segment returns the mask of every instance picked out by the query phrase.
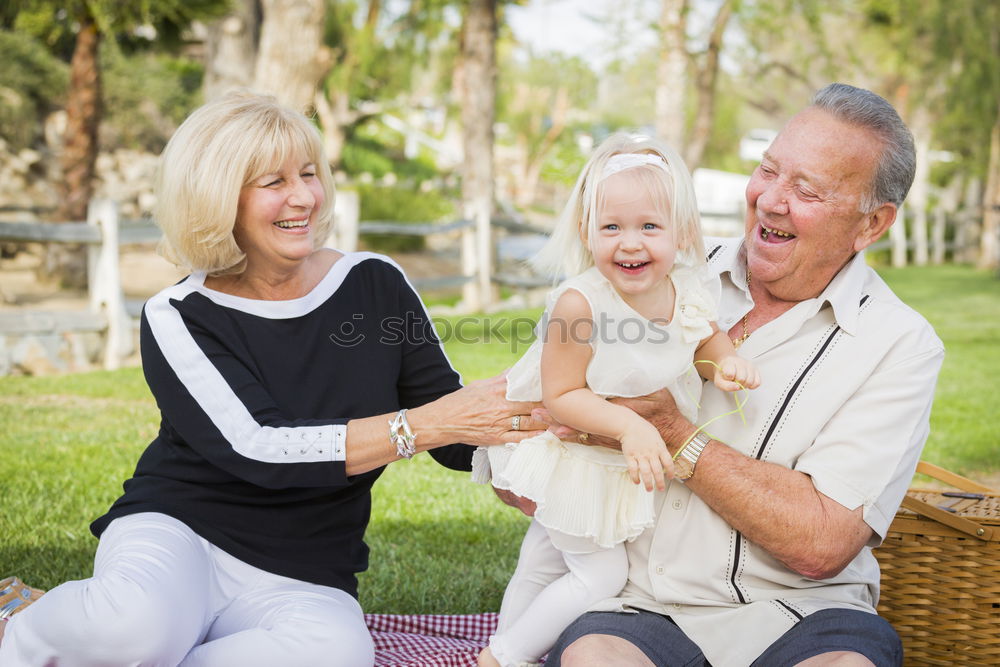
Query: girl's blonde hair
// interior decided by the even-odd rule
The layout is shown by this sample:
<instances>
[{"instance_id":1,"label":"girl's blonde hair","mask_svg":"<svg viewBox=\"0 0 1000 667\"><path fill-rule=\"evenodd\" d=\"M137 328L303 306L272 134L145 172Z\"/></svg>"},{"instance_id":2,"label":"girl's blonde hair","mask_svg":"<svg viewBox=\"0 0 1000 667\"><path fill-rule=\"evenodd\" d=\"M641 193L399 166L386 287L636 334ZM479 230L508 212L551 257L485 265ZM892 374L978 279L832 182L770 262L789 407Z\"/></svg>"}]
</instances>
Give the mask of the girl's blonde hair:
<instances>
[{"instance_id":1,"label":"girl's blonde hair","mask_svg":"<svg viewBox=\"0 0 1000 667\"><path fill-rule=\"evenodd\" d=\"M204 271L214 275L241 273L245 268L246 256L237 245L233 235L241 189L263 175L277 171L290 159L301 155L313 163L325 195L324 203L312 216L315 248L323 247L333 221L335 190L333 179L319 132L304 115L280 104L272 97L238 90L194 111L175 132L162 153L156 184L155 218L164 235L158 250L166 259L187 270Z\"/></svg>"},{"instance_id":2,"label":"girl's blonde hair","mask_svg":"<svg viewBox=\"0 0 1000 667\"><path fill-rule=\"evenodd\" d=\"M590 242L596 238L599 215L604 203L603 176L607 162L614 156L625 154L645 154L661 158L666 166L649 164L631 167L621 172L633 177L637 188L645 189L674 232L678 250L684 252L690 262L703 264L705 255L695 194L690 174L679 155L663 142L652 138L616 133L601 143L583 169L549 240L530 262L538 270L557 279L580 274L594 265Z\"/></svg>"}]
</instances>

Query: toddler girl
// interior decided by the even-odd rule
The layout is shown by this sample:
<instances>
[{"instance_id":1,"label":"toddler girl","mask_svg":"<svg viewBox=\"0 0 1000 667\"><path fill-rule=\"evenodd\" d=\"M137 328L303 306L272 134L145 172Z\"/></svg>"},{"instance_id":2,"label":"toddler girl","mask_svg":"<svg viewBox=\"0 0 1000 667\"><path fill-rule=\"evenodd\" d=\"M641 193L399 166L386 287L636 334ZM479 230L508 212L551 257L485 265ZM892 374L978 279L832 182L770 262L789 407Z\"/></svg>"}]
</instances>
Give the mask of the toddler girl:
<instances>
[{"instance_id":1,"label":"toddler girl","mask_svg":"<svg viewBox=\"0 0 1000 667\"><path fill-rule=\"evenodd\" d=\"M571 275L549 295L536 342L508 373L508 400L542 401L555 420L580 432L581 443L593 433L620 441L622 451L561 440L550 432L510 445L479 449L474 459L474 478L536 501L537 509L524 540L517 567L503 598L498 630L480 656L479 665L535 665L569 623L595 603L618 594L626 583L628 565L624 544L654 524L653 489L665 489L664 475L673 478L673 461L657 429L633 411L606 399L643 396L666 387L687 419L695 420L702 382L691 372L693 359L711 361L694 367L726 392L759 385L756 368L736 354L730 339L715 326L717 283L704 274L704 252L692 182L679 156L662 142L616 134L603 143L583 169L555 232L534 263L554 275Z\"/></svg>"}]
</instances>

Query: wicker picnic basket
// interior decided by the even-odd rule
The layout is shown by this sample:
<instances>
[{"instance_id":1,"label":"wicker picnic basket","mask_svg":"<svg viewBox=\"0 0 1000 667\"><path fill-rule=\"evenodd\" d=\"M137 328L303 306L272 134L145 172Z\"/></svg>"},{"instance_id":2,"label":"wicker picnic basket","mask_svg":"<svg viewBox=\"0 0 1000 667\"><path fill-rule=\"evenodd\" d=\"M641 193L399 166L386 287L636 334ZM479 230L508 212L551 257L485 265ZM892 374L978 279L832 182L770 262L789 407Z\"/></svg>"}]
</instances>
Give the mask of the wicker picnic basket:
<instances>
[{"instance_id":1,"label":"wicker picnic basket","mask_svg":"<svg viewBox=\"0 0 1000 667\"><path fill-rule=\"evenodd\" d=\"M909 490L883 544L873 551L881 567L881 594L877 611L895 627L903 641L905 665L1000 665L1000 492L925 462L920 462L916 470L956 488L952 490Z\"/></svg>"}]
</instances>

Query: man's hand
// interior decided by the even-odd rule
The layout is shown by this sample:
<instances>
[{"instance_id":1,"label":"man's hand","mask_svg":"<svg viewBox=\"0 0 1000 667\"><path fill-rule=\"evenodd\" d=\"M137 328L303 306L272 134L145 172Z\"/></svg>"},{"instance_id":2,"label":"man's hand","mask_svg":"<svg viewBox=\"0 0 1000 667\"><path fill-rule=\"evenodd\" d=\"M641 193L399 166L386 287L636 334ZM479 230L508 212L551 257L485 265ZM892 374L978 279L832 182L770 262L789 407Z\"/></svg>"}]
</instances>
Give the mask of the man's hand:
<instances>
[{"instance_id":1,"label":"man's hand","mask_svg":"<svg viewBox=\"0 0 1000 667\"><path fill-rule=\"evenodd\" d=\"M521 511L521 512L530 517L534 515L536 508L535 502L529 499L515 495L510 491L493 487L494 492L502 502Z\"/></svg>"}]
</instances>

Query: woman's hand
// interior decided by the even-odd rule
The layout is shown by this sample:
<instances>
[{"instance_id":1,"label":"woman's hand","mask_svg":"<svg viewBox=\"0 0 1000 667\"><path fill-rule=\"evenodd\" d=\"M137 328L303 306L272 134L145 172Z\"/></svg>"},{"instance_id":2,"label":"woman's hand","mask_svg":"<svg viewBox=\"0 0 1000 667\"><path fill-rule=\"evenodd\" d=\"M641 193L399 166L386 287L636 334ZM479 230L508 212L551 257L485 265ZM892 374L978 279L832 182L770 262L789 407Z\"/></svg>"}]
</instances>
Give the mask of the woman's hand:
<instances>
[{"instance_id":1,"label":"woman's hand","mask_svg":"<svg viewBox=\"0 0 1000 667\"><path fill-rule=\"evenodd\" d=\"M466 386L421 407L408 411L413 430L424 437L424 449L444 444L457 443L485 446L514 442L537 435L545 430L546 425L532 418L532 409L539 407L541 403L508 401L505 397L507 382L504 374L492 378L471 382ZM417 447L421 446L421 438L417 437Z\"/></svg>"}]
</instances>

